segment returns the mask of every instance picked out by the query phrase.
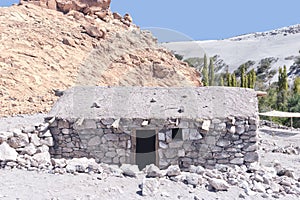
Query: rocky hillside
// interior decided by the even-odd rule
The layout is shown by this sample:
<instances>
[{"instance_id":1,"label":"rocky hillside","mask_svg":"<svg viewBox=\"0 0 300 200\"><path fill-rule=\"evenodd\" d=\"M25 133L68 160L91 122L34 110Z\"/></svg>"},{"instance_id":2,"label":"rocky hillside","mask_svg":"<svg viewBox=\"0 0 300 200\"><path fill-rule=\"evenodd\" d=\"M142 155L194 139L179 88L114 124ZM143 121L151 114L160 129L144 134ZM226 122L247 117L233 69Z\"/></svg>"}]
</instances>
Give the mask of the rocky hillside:
<instances>
[{"instance_id":1,"label":"rocky hillside","mask_svg":"<svg viewBox=\"0 0 300 200\"><path fill-rule=\"evenodd\" d=\"M184 55L184 58L195 57L203 57L204 52L209 56L215 58L216 70L217 73L225 72L227 69L231 72L235 71L241 65L247 63L249 69L253 68L260 73L260 76L264 78L265 84L277 80L276 71L277 73L279 67L287 66L289 77L291 81L295 76L300 76L300 56L299 52L300 48L299 44L300 40L300 25L293 25L295 26L286 27L279 29L265 32L261 32L244 35L222 40L199 41L189 42L177 42L164 44L164 46L174 51L179 54Z\"/></svg>"},{"instance_id":2,"label":"rocky hillside","mask_svg":"<svg viewBox=\"0 0 300 200\"><path fill-rule=\"evenodd\" d=\"M150 33L142 31L132 23L132 18L128 14L122 16L109 10L110 0L102 0L98 1L90 0L23 0L20 4L5 8L0 8L0 112L0 116L46 112L50 109L60 92L74 85L81 85L160 86L164 87L175 86L201 86L199 73L178 60L170 53L157 45L156 41Z\"/></svg>"}]
</instances>

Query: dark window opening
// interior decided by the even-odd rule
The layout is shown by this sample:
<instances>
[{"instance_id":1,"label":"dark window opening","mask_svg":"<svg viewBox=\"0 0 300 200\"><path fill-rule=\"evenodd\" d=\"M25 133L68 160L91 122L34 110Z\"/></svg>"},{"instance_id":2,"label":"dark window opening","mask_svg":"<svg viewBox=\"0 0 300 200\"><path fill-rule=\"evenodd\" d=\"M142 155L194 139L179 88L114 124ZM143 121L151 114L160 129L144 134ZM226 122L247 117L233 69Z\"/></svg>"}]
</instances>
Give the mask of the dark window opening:
<instances>
[{"instance_id":1,"label":"dark window opening","mask_svg":"<svg viewBox=\"0 0 300 200\"><path fill-rule=\"evenodd\" d=\"M175 129L172 129L172 139L175 140L182 140L182 129L177 128L173 128Z\"/></svg>"}]
</instances>

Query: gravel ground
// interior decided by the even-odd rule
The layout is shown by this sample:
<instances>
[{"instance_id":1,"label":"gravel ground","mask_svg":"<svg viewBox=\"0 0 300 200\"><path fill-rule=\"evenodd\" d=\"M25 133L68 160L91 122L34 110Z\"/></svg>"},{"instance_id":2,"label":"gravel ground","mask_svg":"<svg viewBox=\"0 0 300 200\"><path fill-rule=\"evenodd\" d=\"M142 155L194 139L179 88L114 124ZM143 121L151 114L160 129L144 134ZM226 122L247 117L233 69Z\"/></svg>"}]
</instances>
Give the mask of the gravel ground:
<instances>
[{"instance_id":1,"label":"gravel ground","mask_svg":"<svg viewBox=\"0 0 300 200\"><path fill-rule=\"evenodd\" d=\"M4 169L0 169L0 200L21 199L19 200L46 199L61 199L65 200L82 199L111 199L115 200L122 199L199 199L211 200L216 199L228 200L237 199L265 199L260 192L252 196L246 196L242 188L232 187L226 192L212 192L207 190L204 186L193 188L180 182L177 183L166 179L160 179L160 186L159 190L154 196L148 197L141 196L141 190L139 186L142 182L143 176L142 174L135 178L127 178L109 177L104 179L98 174L81 174L75 175L69 174L59 175L55 175L43 172L27 171L15 169L11 170ZM268 128L264 128L259 131L260 147L260 161L262 165L271 166L278 162L284 167L292 169L295 173L295 177L300 177L300 159L299 155L292 155L280 153L273 153L272 150L281 147L285 147L289 145L300 146L300 133L284 130L276 130ZM0 119L0 127L5 128L11 128L10 125L14 122L19 122L19 125L26 124L30 119L22 117L14 118ZM300 198L289 195L279 199L284 199L288 200L293 199L297 200ZM42 116L38 115L31 118L37 120L33 123L38 123ZM7 122L9 126L2 126Z\"/></svg>"},{"instance_id":2,"label":"gravel ground","mask_svg":"<svg viewBox=\"0 0 300 200\"><path fill-rule=\"evenodd\" d=\"M0 118L0 131L7 131L16 128L20 128L24 126L33 125L38 124L38 125L44 122L44 117L46 117L46 114L36 114L34 115L20 115L12 117L4 117Z\"/></svg>"}]
</instances>

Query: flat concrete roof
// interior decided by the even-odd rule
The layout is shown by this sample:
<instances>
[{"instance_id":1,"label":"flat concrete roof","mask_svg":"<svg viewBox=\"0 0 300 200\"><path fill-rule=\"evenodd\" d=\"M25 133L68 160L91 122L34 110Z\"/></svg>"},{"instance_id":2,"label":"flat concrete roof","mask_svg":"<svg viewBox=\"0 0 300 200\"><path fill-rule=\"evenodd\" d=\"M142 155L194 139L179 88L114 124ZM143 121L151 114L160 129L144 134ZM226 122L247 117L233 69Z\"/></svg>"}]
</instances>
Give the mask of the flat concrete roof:
<instances>
[{"instance_id":1,"label":"flat concrete roof","mask_svg":"<svg viewBox=\"0 0 300 200\"><path fill-rule=\"evenodd\" d=\"M149 87L106 87L84 86L77 86L65 91L63 96L57 101L48 115L50 117L55 117L66 119L71 119L84 118L89 119L112 118L116 119L121 118L163 119L175 118L198 119L205 119L222 118L231 116L242 117L255 117L258 115L257 98L257 93L251 89L231 87L193 87L171 88Z\"/></svg>"}]
</instances>

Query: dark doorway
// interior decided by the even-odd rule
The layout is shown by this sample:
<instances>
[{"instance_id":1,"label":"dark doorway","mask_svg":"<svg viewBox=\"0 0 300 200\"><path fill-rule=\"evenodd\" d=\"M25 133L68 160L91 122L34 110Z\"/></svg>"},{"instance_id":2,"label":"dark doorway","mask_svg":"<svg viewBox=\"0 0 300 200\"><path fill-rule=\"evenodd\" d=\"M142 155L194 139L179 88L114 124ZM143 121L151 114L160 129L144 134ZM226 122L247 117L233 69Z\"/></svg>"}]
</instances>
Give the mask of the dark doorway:
<instances>
[{"instance_id":1,"label":"dark doorway","mask_svg":"<svg viewBox=\"0 0 300 200\"><path fill-rule=\"evenodd\" d=\"M137 130L136 133L136 163L139 167L140 170L144 168L145 168L146 165L152 164L156 164L156 131L154 130Z\"/></svg>"}]
</instances>

